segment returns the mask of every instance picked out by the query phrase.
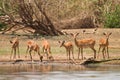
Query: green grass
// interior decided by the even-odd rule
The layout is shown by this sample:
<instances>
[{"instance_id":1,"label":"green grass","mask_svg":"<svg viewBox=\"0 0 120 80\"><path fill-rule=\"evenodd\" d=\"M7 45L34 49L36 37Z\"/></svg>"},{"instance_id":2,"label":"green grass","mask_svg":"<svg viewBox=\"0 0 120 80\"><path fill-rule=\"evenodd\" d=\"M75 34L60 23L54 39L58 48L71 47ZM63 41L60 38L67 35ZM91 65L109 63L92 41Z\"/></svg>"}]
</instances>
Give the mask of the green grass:
<instances>
[{"instance_id":1,"label":"green grass","mask_svg":"<svg viewBox=\"0 0 120 80\"><path fill-rule=\"evenodd\" d=\"M59 40L60 40L59 37L57 38L53 41L50 40L51 42L50 41L51 45L51 50L52 54L65 54L66 53L66 49L64 47L60 47L60 44L56 41ZM11 44L9 44L11 43L7 44L7 46L4 45L0 50L0 55L8 54L11 53ZM20 49L19 47L20 51L20 54L26 54L26 51L27 47L25 42L27 42L23 40L20 45ZM89 48L84 48L83 51L85 54L91 54L94 52ZM119 53L119 49L109 49L109 52L112 53ZM77 54L78 53L78 49L74 44L74 53ZM42 52L42 48L40 43L42 42L39 42L40 50L41 54ZM98 47L95 48L98 53ZM53 39L52 38L52 40L53 40ZM58 40L56 40L56 39L57 39Z\"/></svg>"}]
</instances>

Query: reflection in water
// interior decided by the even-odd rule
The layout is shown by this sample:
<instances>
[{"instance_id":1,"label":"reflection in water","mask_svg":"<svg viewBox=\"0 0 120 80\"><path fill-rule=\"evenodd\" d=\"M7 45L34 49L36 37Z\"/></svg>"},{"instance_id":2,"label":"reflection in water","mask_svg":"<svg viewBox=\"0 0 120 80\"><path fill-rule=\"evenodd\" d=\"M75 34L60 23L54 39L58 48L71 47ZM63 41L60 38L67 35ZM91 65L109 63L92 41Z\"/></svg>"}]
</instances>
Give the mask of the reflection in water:
<instances>
[{"instance_id":1,"label":"reflection in water","mask_svg":"<svg viewBox=\"0 0 120 80\"><path fill-rule=\"evenodd\" d=\"M62 71L66 72L73 71L83 70L87 69L87 67L78 65L77 66L73 65L65 64L27 64L21 63L23 64L8 64L0 65L0 74L15 74L21 72L32 72L30 73L38 72L45 73L55 71Z\"/></svg>"},{"instance_id":2,"label":"reflection in water","mask_svg":"<svg viewBox=\"0 0 120 80\"><path fill-rule=\"evenodd\" d=\"M100 66L102 65L92 65L84 66L78 65L66 64L48 63L50 64L45 63L47 64L30 64L23 63L19 64L6 64L0 65L0 80L118 80L120 77L120 68L119 68L120 66L116 66L104 65Z\"/></svg>"}]
</instances>

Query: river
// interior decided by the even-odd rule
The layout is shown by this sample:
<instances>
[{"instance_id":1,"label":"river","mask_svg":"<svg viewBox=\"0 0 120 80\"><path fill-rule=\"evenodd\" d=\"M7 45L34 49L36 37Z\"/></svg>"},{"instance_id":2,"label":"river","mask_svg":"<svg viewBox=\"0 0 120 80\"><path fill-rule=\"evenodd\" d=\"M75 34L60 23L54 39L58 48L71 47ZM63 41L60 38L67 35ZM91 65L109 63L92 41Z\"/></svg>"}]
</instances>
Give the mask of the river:
<instances>
[{"instance_id":1,"label":"river","mask_svg":"<svg viewBox=\"0 0 120 80\"><path fill-rule=\"evenodd\" d=\"M34 64L29 63L25 64L27 63L12 64L8 64L4 63L6 64L0 64L0 80L119 80L120 78L120 66L118 65L105 65L95 64L83 66L84 65L77 65L61 63L36 63L38 64L34 63Z\"/></svg>"}]
</instances>

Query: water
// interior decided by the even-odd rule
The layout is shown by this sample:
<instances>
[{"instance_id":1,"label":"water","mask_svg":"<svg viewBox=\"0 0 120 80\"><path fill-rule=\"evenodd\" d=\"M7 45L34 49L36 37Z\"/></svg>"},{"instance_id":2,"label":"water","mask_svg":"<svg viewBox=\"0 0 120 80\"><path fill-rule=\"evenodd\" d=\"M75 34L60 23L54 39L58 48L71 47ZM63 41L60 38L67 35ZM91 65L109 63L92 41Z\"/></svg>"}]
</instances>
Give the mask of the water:
<instances>
[{"instance_id":1,"label":"water","mask_svg":"<svg viewBox=\"0 0 120 80\"><path fill-rule=\"evenodd\" d=\"M0 80L119 80L120 78L120 66L118 65L93 65L83 66L79 65L65 64L52 63L46 64L48 63L42 64L30 64L22 63L20 64L1 64L0 67Z\"/></svg>"}]
</instances>

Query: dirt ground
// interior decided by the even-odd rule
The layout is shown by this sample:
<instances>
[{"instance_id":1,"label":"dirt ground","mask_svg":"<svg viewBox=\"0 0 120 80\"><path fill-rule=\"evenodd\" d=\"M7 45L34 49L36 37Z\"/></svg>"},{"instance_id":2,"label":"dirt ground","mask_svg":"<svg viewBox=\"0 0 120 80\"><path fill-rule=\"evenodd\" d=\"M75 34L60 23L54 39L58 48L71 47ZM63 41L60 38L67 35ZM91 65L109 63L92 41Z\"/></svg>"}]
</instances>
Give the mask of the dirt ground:
<instances>
[{"instance_id":1,"label":"dirt ground","mask_svg":"<svg viewBox=\"0 0 120 80\"><path fill-rule=\"evenodd\" d=\"M72 33L80 33L78 37L76 38L79 39L88 38L92 38L96 40L96 43L95 48L98 53L99 43L99 39L102 37L104 37L103 32L110 33L108 32L112 32L112 34L109 39L109 48L110 58L111 60L115 59L119 59L114 61L108 62L109 63L115 63L120 64L119 58L120 58L120 29L106 29L100 28L99 30L98 28L94 35L93 32L94 29L71 29L63 30L63 32ZM66 52L64 47L59 48L60 44L59 45L58 41L66 40L64 41L70 41L74 43L74 41L72 37L73 36L67 35L64 35L60 36L45 36L43 37L45 38L49 41L51 45L51 49L52 55L53 56L55 61L59 61L59 60L63 61L66 60ZM0 34L0 61L10 61L11 45L9 42L9 40L12 40L14 36L15 35L7 34L3 34L5 35ZM21 31L19 31L16 33L21 35L19 36L20 44L20 52L21 58L17 58L15 59L29 60L30 60L29 54L28 56L29 57L25 58L26 52L26 41L29 40L29 37L24 35L26 34ZM93 53L91 49L87 48L85 48L83 52L84 52L84 57L87 59L93 57ZM38 39L34 39L39 45L41 49L40 51L43 56L42 50L42 46L41 45L43 36L39 36ZM76 60L78 56L78 50L75 44L74 45L74 54ZM34 57L34 53L33 56L34 60L39 60L39 58L37 54L36 53ZM102 56L102 52L100 52L100 56L98 60L103 60ZM86 33L84 34L83 35L83 30L86 30ZM43 59L46 60L46 56L45 55ZM82 60L78 60L76 61L80 61ZM81 56L80 57L81 59ZM13 62L13 59L12 60Z\"/></svg>"}]
</instances>

